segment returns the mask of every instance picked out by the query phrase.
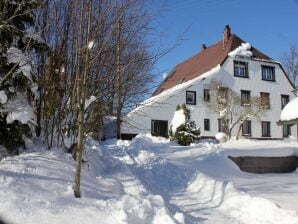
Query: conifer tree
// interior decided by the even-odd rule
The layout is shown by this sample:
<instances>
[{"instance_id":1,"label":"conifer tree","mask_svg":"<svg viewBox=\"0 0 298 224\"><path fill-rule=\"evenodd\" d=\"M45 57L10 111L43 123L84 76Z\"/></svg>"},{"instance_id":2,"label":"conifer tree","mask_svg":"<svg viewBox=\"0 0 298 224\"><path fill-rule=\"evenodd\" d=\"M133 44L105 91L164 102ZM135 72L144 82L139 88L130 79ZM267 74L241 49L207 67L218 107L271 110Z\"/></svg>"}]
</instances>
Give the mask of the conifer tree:
<instances>
[{"instance_id":1,"label":"conifer tree","mask_svg":"<svg viewBox=\"0 0 298 224\"><path fill-rule=\"evenodd\" d=\"M4 146L8 154L14 154L18 153L18 148L24 144L23 135L30 136L30 127L34 122L34 112L28 101L34 99L34 94L37 90L37 86L35 82L34 56L46 47L45 43L39 35L35 32L34 27L35 15L34 13L38 6L38 0L1 0L0 3L0 145Z\"/></svg>"}]
</instances>

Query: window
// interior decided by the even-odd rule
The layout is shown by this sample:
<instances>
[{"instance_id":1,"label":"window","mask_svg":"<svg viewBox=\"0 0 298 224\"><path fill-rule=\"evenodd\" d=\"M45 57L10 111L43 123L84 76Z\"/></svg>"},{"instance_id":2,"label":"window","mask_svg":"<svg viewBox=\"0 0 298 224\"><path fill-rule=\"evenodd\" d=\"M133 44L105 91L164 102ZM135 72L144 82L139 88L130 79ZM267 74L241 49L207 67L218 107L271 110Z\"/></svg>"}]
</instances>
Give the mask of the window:
<instances>
[{"instance_id":1,"label":"window","mask_svg":"<svg viewBox=\"0 0 298 224\"><path fill-rule=\"evenodd\" d=\"M251 121L247 120L244 122L243 121L242 128L242 135L245 136L251 136Z\"/></svg>"},{"instance_id":2,"label":"window","mask_svg":"<svg viewBox=\"0 0 298 224\"><path fill-rule=\"evenodd\" d=\"M262 80L271 81L275 81L275 68L270 66L266 66L262 65Z\"/></svg>"},{"instance_id":3,"label":"window","mask_svg":"<svg viewBox=\"0 0 298 224\"><path fill-rule=\"evenodd\" d=\"M289 137L291 134L291 125L283 125L283 137Z\"/></svg>"},{"instance_id":4,"label":"window","mask_svg":"<svg viewBox=\"0 0 298 224\"><path fill-rule=\"evenodd\" d=\"M204 130L206 131L210 131L210 119L204 119Z\"/></svg>"},{"instance_id":5,"label":"window","mask_svg":"<svg viewBox=\"0 0 298 224\"><path fill-rule=\"evenodd\" d=\"M262 137L270 137L271 135L270 126L270 122L264 121L260 124L262 124Z\"/></svg>"},{"instance_id":6,"label":"window","mask_svg":"<svg viewBox=\"0 0 298 224\"><path fill-rule=\"evenodd\" d=\"M210 100L210 90L208 89L204 89L204 101L209 102Z\"/></svg>"},{"instance_id":7,"label":"window","mask_svg":"<svg viewBox=\"0 0 298 224\"><path fill-rule=\"evenodd\" d=\"M219 132L223 132L226 133L227 132L229 120L226 120L226 121L223 119L218 119L218 130Z\"/></svg>"},{"instance_id":8,"label":"window","mask_svg":"<svg viewBox=\"0 0 298 224\"><path fill-rule=\"evenodd\" d=\"M241 90L241 106L250 106L250 91L245 90Z\"/></svg>"},{"instance_id":9,"label":"window","mask_svg":"<svg viewBox=\"0 0 298 224\"><path fill-rule=\"evenodd\" d=\"M196 92L194 91L186 91L186 104L192 105L196 105Z\"/></svg>"},{"instance_id":10,"label":"window","mask_svg":"<svg viewBox=\"0 0 298 224\"><path fill-rule=\"evenodd\" d=\"M248 63L246 62L238 61L234 61L234 76L247 78L249 77L248 72Z\"/></svg>"},{"instance_id":11,"label":"window","mask_svg":"<svg viewBox=\"0 0 298 224\"><path fill-rule=\"evenodd\" d=\"M260 94L262 106L265 108L269 109L270 107L270 94L265 92L261 92Z\"/></svg>"},{"instance_id":12,"label":"window","mask_svg":"<svg viewBox=\"0 0 298 224\"><path fill-rule=\"evenodd\" d=\"M168 137L168 121L164 120L151 120L151 133L153 136L157 136Z\"/></svg>"},{"instance_id":13,"label":"window","mask_svg":"<svg viewBox=\"0 0 298 224\"><path fill-rule=\"evenodd\" d=\"M281 95L281 109L283 109L289 101L289 95Z\"/></svg>"},{"instance_id":14,"label":"window","mask_svg":"<svg viewBox=\"0 0 298 224\"><path fill-rule=\"evenodd\" d=\"M220 87L218 91L218 97L217 95L218 99L218 103L221 104L226 104L228 100L228 89L225 87Z\"/></svg>"}]
</instances>

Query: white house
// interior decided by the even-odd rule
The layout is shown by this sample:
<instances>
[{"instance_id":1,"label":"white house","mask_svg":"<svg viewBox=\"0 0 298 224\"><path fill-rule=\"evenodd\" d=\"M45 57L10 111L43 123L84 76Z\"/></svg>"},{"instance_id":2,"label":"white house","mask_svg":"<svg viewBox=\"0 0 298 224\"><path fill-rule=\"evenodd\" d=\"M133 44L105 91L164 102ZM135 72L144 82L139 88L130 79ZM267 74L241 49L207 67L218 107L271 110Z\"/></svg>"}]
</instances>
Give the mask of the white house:
<instances>
[{"instance_id":1,"label":"white house","mask_svg":"<svg viewBox=\"0 0 298 224\"><path fill-rule=\"evenodd\" d=\"M140 133L151 133L158 136L167 136L168 132L177 104L186 104L191 111L191 118L201 130L201 137L214 137L221 129L221 122L218 113L210 111L206 106L208 102L208 89L205 88L212 79L217 80L227 87L238 93L241 97L246 99L253 96L261 96L269 99L270 107L260 118L252 118L243 125L242 132L243 136L250 138L265 139L281 139L290 135L297 136L297 126L279 126L275 123L280 119L280 113L283 108L294 96L293 91L294 87L286 75L280 63L272 59L241 39L236 35L231 33L231 28L227 25L224 30L223 37L220 41L209 47L203 45L199 53L176 66L160 85L154 93L152 97L142 103L124 117L121 130L123 139L129 139ZM231 135L235 135L237 127Z\"/></svg>"}]
</instances>

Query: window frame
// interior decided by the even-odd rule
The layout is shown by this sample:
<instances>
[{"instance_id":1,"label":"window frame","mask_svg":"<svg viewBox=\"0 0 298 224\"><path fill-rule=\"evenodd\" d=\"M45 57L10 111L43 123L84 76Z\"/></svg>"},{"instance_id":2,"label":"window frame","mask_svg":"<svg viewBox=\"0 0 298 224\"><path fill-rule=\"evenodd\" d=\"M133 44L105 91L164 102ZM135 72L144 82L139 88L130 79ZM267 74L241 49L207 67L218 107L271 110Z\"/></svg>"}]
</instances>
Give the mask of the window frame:
<instances>
[{"instance_id":1,"label":"window frame","mask_svg":"<svg viewBox=\"0 0 298 224\"><path fill-rule=\"evenodd\" d=\"M260 94L261 102L263 100L263 96L266 96L267 94L268 98L268 105L266 105L266 109L270 109L271 108L270 99L270 93L268 92L260 92Z\"/></svg>"},{"instance_id":2,"label":"window frame","mask_svg":"<svg viewBox=\"0 0 298 224\"><path fill-rule=\"evenodd\" d=\"M281 109L285 109L283 108L288 104L290 100L290 96L285 94L281 94ZM287 98L287 102L284 106L283 103L283 98L287 97L285 98Z\"/></svg>"},{"instance_id":3,"label":"window frame","mask_svg":"<svg viewBox=\"0 0 298 224\"><path fill-rule=\"evenodd\" d=\"M252 130L251 125L251 120L247 120L243 122L242 126L241 130L242 128L242 136L251 136L252 132L251 134ZM244 124L248 124L248 133L244 133Z\"/></svg>"},{"instance_id":4,"label":"window frame","mask_svg":"<svg viewBox=\"0 0 298 224\"><path fill-rule=\"evenodd\" d=\"M263 81L267 81L276 82L275 75L275 68L274 66L262 65L261 64L261 69L262 79ZM264 78L264 73L265 69L269 69L272 70L272 79L267 79L265 76Z\"/></svg>"},{"instance_id":5,"label":"window frame","mask_svg":"<svg viewBox=\"0 0 298 224\"><path fill-rule=\"evenodd\" d=\"M151 122L151 135L154 136L168 137L169 126L167 125L169 124L168 120L162 120L152 119ZM160 135L161 133L161 127L162 123L167 126L166 127L165 135Z\"/></svg>"},{"instance_id":6,"label":"window frame","mask_svg":"<svg viewBox=\"0 0 298 224\"><path fill-rule=\"evenodd\" d=\"M291 126L293 125L283 125L282 128L283 134L283 138L288 138L291 134Z\"/></svg>"},{"instance_id":7,"label":"window frame","mask_svg":"<svg viewBox=\"0 0 298 224\"><path fill-rule=\"evenodd\" d=\"M203 98L205 102L210 102L210 89L203 89Z\"/></svg>"},{"instance_id":8,"label":"window frame","mask_svg":"<svg viewBox=\"0 0 298 224\"><path fill-rule=\"evenodd\" d=\"M241 106L251 106L251 91L249 90L241 90L240 99L241 97L240 101L242 102L240 102ZM246 102L244 102L243 95L244 93L248 93L248 101Z\"/></svg>"},{"instance_id":9,"label":"window frame","mask_svg":"<svg viewBox=\"0 0 298 224\"><path fill-rule=\"evenodd\" d=\"M210 119L206 119L208 118L204 119L204 131L210 131ZM207 123L206 124L206 122L207 122Z\"/></svg>"},{"instance_id":10,"label":"window frame","mask_svg":"<svg viewBox=\"0 0 298 224\"><path fill-rule=\"evenodd\" d=\"M262 121L261 123L262 137L271 137L271 122L269 121ZM265 132L263 128L264 126L262 125L266 124L267 126L267 130L268 128L267 133L268 131L267 135L263 133L265 133Z\"/></svg>"},{"instance_id":11,"label":"window frame","mask_svg":"<svg viewBox=\"0 0 298 224\"><path fill-rule=\"evenodd\" d=\"M246 62L238 60L234 60L234 76L236 77L245 78L249 78L248 63L249 62ZM242 75L236 74L236 70L238 71L240 71L235 68L238 66L244 66L244 75ZM241 67L240 68L241 70Z\"/></svg>"},{"instance_id":12,"label":"window frame","mask_svg":"<svg viewBox=\"0 0 298 224\"><path fill-rule=\"evenodd\" d=\"M186 91L186 100L185 101L187 105L196 105L196 91ZM193 98L193 102L189 102L187 101L188 97L188 94L193 94L194 100Z\"/></svg>"}]
</instances>

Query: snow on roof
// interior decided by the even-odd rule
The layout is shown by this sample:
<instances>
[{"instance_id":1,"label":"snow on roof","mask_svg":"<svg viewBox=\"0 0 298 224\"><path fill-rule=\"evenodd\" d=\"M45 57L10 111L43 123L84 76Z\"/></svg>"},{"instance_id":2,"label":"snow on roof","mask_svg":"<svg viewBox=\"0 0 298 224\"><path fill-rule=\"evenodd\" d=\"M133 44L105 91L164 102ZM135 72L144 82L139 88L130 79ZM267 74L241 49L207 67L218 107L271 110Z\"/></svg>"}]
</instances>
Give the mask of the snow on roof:
<instances>
[{"instance_id":1,"label":"snow on roof","mask_svg":"<svg viewBox=\"0 0 298 224\"><path fill-rule=\"evenodd\" d=\"M193 79L183 83L177 85L167 90L144 101L136 108L130 112L129 112L128 116L133 113L135 113L142 108L152 105L153 103L157 103L162 101L170 97L171 97L177 93L184 90L193 85L197 82L208 77L212 76L218 72L219 72L220 68L220 65L217 65L216 67L207 72L206 72L199 76Z\"/></svg>"},{"instance_id":2,"label":"snow on roof","mask_svg":"<svg viewBox=\"0 0 298 224\"><path fill-rule=\"evenodd\" d=\"M235 58L233 57L239 56L248 57L252 57L253 55L254 54L250 51L251 49L251 45L248 43L241 43L241 45L234 50L232 51L228 54L229 56Z\"/></svg>"},{"instance_id":3,"label":"snow on roof","mask_svg":"<svg viewBox=\"0 0 298 224\"><path fill-rule=\"evenodd\" d=\"M290 101L284 108L281 113L281 118L280 116L281 121L288 121L293 120L298 118L298 97L296 97L296 98Z\"/></svg>"}]
</instances>

